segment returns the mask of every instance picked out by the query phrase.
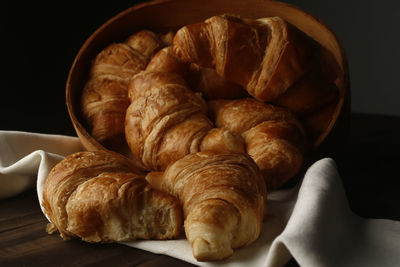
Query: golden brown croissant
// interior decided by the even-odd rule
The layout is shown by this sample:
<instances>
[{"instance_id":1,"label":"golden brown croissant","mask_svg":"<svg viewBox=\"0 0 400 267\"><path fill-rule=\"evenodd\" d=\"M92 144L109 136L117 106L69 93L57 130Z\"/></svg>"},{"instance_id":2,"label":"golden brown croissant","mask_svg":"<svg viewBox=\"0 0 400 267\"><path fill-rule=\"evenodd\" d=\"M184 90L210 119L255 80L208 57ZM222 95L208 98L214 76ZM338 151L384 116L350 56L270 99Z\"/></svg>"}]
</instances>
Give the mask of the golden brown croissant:
<instances>
[{"instance_id":1,"label":"golden brown croissant","mask_svg":"<svg viewBox=\"0 0 400 267\"><path fill-rule=\"evenodd\" d=\"M200 261L220 260L228 257L233 254L233 249L251 244L259 237L262 226L263 215L265 210L266 190L264 181L254 161L243 153L233 154L218 154L207 152L201 152L194 154L190 154L170 165L164 173L149 173L145 178L155 187L175 195L183 205L184 221L186 236L192 247L194 257Z\"/></svg>"},{"instance_id":2,"label":"golden brown croissant","mask_svg":"<svg viewBox=\"0 0 400 267\"><path fill-rule=\"evenodd\" d=\"M129 160L118 154L101 151L95 152L79 152L68 156L54 167L49 174L44 186L43 197L43 205L45 213L64 239L71 237L79 237L88 242L102 242L125 241L137 239L169 239L178 236L182 223L182 217L180 203L176 198L166 193L158 191L152 188Z\"/></svg>"},{"instance_id":3,"label":"golden brown croissant","mask_svg":"<svg viewBox=\"0 0 400 267\"><path fill-rule=\"evenodd\" d=\"M245 153L245 144L244 140L241 135L223 128L213 128L208 131L201 141L200 146L200 151L207 151L211 152L224 154L225 153Z\"/></svg>"},{"instance_id":4,"label":"golden brown croissant","mask_svg":"<svg viewBox=\"0 0 400 267\"><path fill-rule=\"evenodd\" d=\"M129 146L135 157L149 170L163 170L171 162L175 161L189 153L193 153L199 151L200 142L203 137L213 126L209 119L206 116L207 107L205 102L199 95L194 93L190 90L182 77L176 74L165 72L144 71L132 77L129 94L131 103L127 110L125 123L126 139Z\"/></svg>"},{"instance_id":5,"label":"golden brown croissant","mask_svg":"<svg viewBox=\"0 0 400 267\"><path fill-rule=\"evenodd\" d=\"M125 127L127 143L136 158L149 170L164 170L168 164L177 160L188 154L200 151L239 152L244 152L244 145L241 137L226 130L213 129L213 125L206 115L207 110L205 101L198 95L192 92L181 77L172 73L144 71L138 74L132 79L131 88L131 104L127 109Z\"/></svg>"},{"instance_id":6,"label":"golden brown croissant","mask_svg":"<svg viewBox=\"0 0 400 267\"><path fill-rule=\"evenodd\" d=\"M148 170L157 171L164 170L168 164L177 160L190 153L201 151L213 151L223 153L244 152L244 142L241 136L226 130L213 129L213 125L206 115L208 106L199 93L192 92L183 77L187 75L187 65L175 57L169 46L159 51L151 60L145 70L134 76L129 86L129 95L131 102L126 112L125 131L126 140L133 154Z\"/></svg>"},{"instance_id":7,"label":"golden brown croissant","mask_svg":"<svg viewBox=\"0 0 400 267\"><path fill-rule=\"evenodd\" d=\"M258 166L263 174L267 184L267 189L273 189L278 187L298 173L302 166L304 150L306 143L306 139L302 125L289 110L264 103L258 101L250 98L233 100L215 100L209 102L210 115L214 120L217 127L221 127L242 135L245 141L247 153L251 156Z\"/></svg>"},{"instance_id":8,"label":"golden brown croissant","mask_svg":"<svg viewBox=\"0 0 400 267\"><path fill-rule=\"evenodd\" d=\"M338 100L339 96L339 91L335 84L335 80L339 71L335 70L337 64L330 58L331 56L328 51L321 48L314 55L309 68L305 74L301 77L283 94L272 102L275 104L289 109L301 117L306 116L323 107Z\"/></svg>"},{"instance_id":9,"label":"golden brown croissant","mask_svg":"<svg viewBox=\"0 0 400 267\"><path fill-rule=\"evenodd\" d=\"M242 98L248 96L246 90L240 86L219 76L213 68L200 67L199 65L192 63L189 67L188 76L187 81L193 91L197 92L201 92L203 97L205 100L220 99L231 99Z\"/></svg>"},{"instance_id":10,"label":"golden brown croissant","mask_svg":"<svg viewBox=\"0 0 400 267\"><path fill-rule=\"evenodd\" d=\"M314 143L326 129L332 117L339 100L340 94L338 87L336 85L337 73L339 73L337 64L332 58L331 53L324 49L320 49L314 56L309 70L301 77L283 94L273 101L273 104L286 108L294 112L302 123L310 139Z\"/></svg>"},{"instance_id":11,"label":"golden brown croissant","mask_svg":"<svg viewBox=\"0 0 400 267\"><path fill-rule=\"evenodd\" d=\"M183 61L196 63L204 67L214 67L219 75L242 86L249 94L262 101L270 101L275 99L289 88L307 69L316 43L297 28L278 17L261 18L256 20L244 19L227 15L213 16L201 23L187 25L178 30L174 38L173 45L174 53Z\"/></svg>"},{"instance_id":12,"label":"golden brown croissant","mask_svg":"<svg viewBox=\"0 0 400 267\"><path fill-rule=\"evenodd\" d=\"M115 149L124 142L124 129L125 111L129 104L128 91L128 84L131 77L145 68L147 63L154 53L163 46L162 41L151 31L144 30L136 33L131 36L123 43L113 43L108 46L98 54L92 63L88 81L83 90L81 101L81 107L83 116L89 125L93 137L107 148Z\"/></svg>"},{"instance_id":13,"label":"golden brown croissant","mask_svg":"<svg viewBox=\"0 0 400 267\"><path fill-rule=\"evenodd\" d=\"M145 69L148 71L162 72L173 73L179 75L183 78L187 77L188 71L188 65L176 58L172 50L172 46L167 46L156 53L152 58Z\"/></svg>"},{"instance_id":14,"label":"golden brown croissant","mask_svg":"<svg viewBox=\"0 0 400 267\"><path fill-rule=\"evenodd\" d=\"M310 72L302 77L282 95L275 100L274 103L279 106L284 107L289 109L301 117L305 116L335 101L337 101L339 96L337 87L332 83L330 83L325 80L316 72Z\"/></svg>"},{"instance_id":15,"label":"golden brown croissant","mask_svg":"<svg viewBox=\"0 0 400 267\"><path fill-rule=\"evenodd\" d=\"M219 76L214 69L201 67L196 64L186 64L175 56L172 49L172 46L168 46L156 53L147 66L146 70L167 72L179 74L183 77L192 91L196 92L200 92L205 100L216 99L233 99L248 96L247 92L242 87Z\"/></svg>"}]
</instances>

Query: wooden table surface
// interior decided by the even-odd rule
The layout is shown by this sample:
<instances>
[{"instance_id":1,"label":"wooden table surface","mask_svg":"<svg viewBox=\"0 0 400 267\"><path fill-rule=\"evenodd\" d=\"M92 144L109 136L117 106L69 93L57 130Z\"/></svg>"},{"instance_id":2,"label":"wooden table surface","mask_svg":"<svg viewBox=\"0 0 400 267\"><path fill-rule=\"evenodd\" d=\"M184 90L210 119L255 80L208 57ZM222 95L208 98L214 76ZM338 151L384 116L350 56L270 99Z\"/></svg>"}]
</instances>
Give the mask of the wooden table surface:
<instances>
[{"instance_id":1,"label":"wooden table surface","mask_svg":"<svg viewBox=\"0 0 400 267\"><path fill-rule=\"evenodd\" d=\"M48 235L45 230L47 222L39 207L35 190L33 189L18 196L0 201L0 266L126 266L192 266L189 264L164 255L157 255L144 251L116 244L91 244L76 240L63 241L57 234ZM351 141L345 156L337 162L351 209L358 215L369 218L383 218L400 220L400 198L397 185L400 175L397 168L400 164L400 117L364 114L352 114L352 126ZM287 266L297 266L296 262L292 259Z\"/></svg>"}]
</instances>

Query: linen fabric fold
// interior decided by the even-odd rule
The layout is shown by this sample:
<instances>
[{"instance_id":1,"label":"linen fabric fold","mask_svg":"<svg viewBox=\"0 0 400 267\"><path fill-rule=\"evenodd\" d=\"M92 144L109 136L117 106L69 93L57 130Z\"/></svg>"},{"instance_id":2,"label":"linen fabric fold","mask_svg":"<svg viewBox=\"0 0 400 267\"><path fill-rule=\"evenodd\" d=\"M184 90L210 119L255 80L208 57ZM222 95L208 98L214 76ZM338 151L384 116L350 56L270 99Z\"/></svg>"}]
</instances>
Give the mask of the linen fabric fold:
<instances>
[{"instance_id":1,"label":"linen fabric fold","mask_svg":"<svg viewBox=\"0 0 400 267\"><path fill-rule=\"evenodd\" d=\"M83 149L78 138L74 137L59 135L46 134L15 131L0 131L0 199L14 196L34 186L37 181L37 177L46 177L48 173L53 166L67 155L79 151ZM42 187L41 184L38 189Z\"/></svg>"},{"instance_id":2,"label":"linen fabric fold","mask_svg":"<svg viewBox=\"0 0 400 267\"><path fill-rule=\"evenodd\" d=\"M122 243L123 244L155 253L168 255L199 266L283 266L293 257L302 266L397 266L400 262L400 254L398 250L400 243L400 222L380 219L365 219L358 216L350 210L334 159L326 158L318 161L309 167L302 180L294 188L273 191L268 194L268 212L263 224L263 230L258 240L249 246L235 250L233 257L221 262L198 262L192 255L190 244L183 236L176 240L161 241L143 240ZM41 204L42 199L43 185L51 168L67 155L83 149L77 137L10 131L0 131L0 198L4 198L14 196L36 185L38 200Z\"/></svg>"}]
</instances>

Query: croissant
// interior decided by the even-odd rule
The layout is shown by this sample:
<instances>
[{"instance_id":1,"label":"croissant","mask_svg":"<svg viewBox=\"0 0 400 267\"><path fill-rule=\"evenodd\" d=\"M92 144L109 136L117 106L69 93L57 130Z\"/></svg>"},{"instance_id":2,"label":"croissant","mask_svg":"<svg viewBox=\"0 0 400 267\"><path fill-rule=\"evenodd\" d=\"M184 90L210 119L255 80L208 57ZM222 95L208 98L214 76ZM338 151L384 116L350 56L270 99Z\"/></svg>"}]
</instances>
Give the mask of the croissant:
<instances>
[{"instance_id":1,"label":"croissant","mask_svg":"<svg viewBox=\"0 0 400 267\"><path fill-rule=\"evenodd\" d=\"M200 96L191 92L183 78L176 74L165 72L144 71L134 76L130 84L130 88L129 95L132 102L127 109L125 127L127 143L135 157L149 170L163 170L170 163L180 158L189 153L197 152L202 137L212 128L212 124L206 116L207 105Z\"/></svg>"},{"instance_id":2,"label":"croissant","mask_svg":"<svg viewBox=\"0 0 400 267\"><path fill-rule=\"evenodd\" d=\"M265 209L266 191L264 180L253 160L243 153L231 154L217 154L209 152L201 152L190 154L168 166L164 173L150 173L145 177L152 185L177 197L182 204L185 219L184 224L186 236L192 247L192 251L195 258L200 261L222 260L232 255L234 248L242 247L250 244L258 238L262 229L262 222Z\"/></svg>"},{"instance_id":3,"label":"croissant","mask_svg":"<svg viewBox=\"0 0 400 267\"><path fill-rule=\"evenodd\" d=\"M162 41L151 31L144 30L136 33L131 36L123 43L113 43L108 46L98 54L92 63L88 80L83 90L81 100L81 107L83 116L91 129L91 134L95 139L106 147L112 149L117 149L124 141L124 131L125 111L129 104L128 91L128 86L130 78L137 73L145 68L148 62L155 52L160 49L163 45Z\"/></svg>"},{"instance_id":4,"label":"croissant","mask_svg":"<svg viewBox=\"0 0 400 267\"><path fill-rule=\"evenodd\" d=\"M283 94L273 101L274 104L290 109L300 117L304 117L309 115L319 109L333 102L337 102L339 97L339 91L334 82L337 76L337 72L334 68L332 60L328 60L328 52L322 49L315 53L310 66L306 73L301 77Z\"/></svg>"},{"instance_id":5,"label":"croissant","mask_svg":"<svg viewBox=\"0 0 400 267\"><path fill-rule=\"evenodd\" d=\"M186 62L192 62L204 67L211 67L216 69L217 74L242 86L251 95L257 99L264 101L272 101L282 94L307 70L311 57L316 46L316 42L292 25L278 17L270 17L253 20L227 15L213 16L203 22L185 26L178 30L173 41L173 49L178 58Z\"/></svg>"},{"instance_id":6,"label":"croissant","mask_svg":"<svg viewBox=\"0 0 400 267\"><path fill-rule=\"evenodd\" d=\"M157 171L163 170L171 163L183 157L188 154L200 151L211 151L223 153L234 153L244 152L244 141L242 137L225 129L214 129L214 125L207 117L207 105L199 93L192 92L184 78L188 73L187 65L175 57L170 46L159 51L151 60L145 70L135 75L132 79L129 86L129 97L131 102L126 112L125 125L125 134L128 145L136 159L148 170Z\"/></svg>"},{"instance_id":7,"label":"croissant","mask_svg":"<svg viewBox=\"0 0 400 267\"><path fill-rule=\"evenodd\" d=\"M172 46L165 47L155 54L147 66L145 70L159 71L179 74L183 77L192 91L201 93L202 97L206 100L215 99L230 99L241 98L247 96L246 92L242 87L219 76L214 69L201 67L196 64L186 64L178 59L173 53Z\"/></svg>"},{"instance_id":8,"label":"croissant","mask_svg":"<svg viewBox=\"0 0 400 267\"><path fill-rule=\"evenodd\" d=\"M174 197L166 193L153 189L130 161L119 154L101 151L94 152L78 152L68 156L54 167L49 174L44 186L42 206L52 225L47 230L51 233L57 229L65 240L70 237L79 237L88 242L100 242L127 241L137 239L170 239L178 236L182 225L182 214L179 201Z\"/></svg>"},{"instance_id":9,"label":"croissant","mask_svg":"<svg viewBox=\"0 0 400 267\"><path fill-rule=\"evenodd\" d=\"M248 96L246 90L240 86L220 76L216 73L215 69L211 68L201 67L199 65L192 63L189 67L188 76L187 80L190 87L193 91L197 92L201 92L203 97L205 100L220 99L231 99L242 98Z\"/></svg>"},{"instance_id":10,"label":"croissant","mask_svg":"<svg viewBox=\"0 0 400 267\"><path fill-rule=\"evenodd\" d=\"M172 73L176 74L184 78L188 75L188 65L176 58L172 50L172 46L167 46L156 53L152 58L148 64L146 68L147 71L161 72Z\"/></svg>"},{"instance_id":11,"label":"croissant","mask_svg":"<svg viewBox=\"0 0 400 267\"><path fill-rule=\"evenodd\" d=\"M260 102L251 98L233 100L214 100L209 102L209 112L217 127L225 128L232 132L240 134L244 139L246 147L246 151L259 167L266 181L267 189L274 189L280 186L298 173L302 166L307 142L306 136L302 125L292 113L288 110L283 108Z\"/></svg>"}]
</instances>

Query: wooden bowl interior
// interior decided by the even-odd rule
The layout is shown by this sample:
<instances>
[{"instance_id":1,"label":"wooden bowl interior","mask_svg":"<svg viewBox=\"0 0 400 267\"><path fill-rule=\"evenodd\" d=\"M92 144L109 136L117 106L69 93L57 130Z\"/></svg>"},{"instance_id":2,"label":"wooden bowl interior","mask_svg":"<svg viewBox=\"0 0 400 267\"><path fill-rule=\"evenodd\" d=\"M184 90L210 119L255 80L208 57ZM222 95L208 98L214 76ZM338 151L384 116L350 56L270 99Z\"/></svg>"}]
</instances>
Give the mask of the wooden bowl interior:
<instances>
[{"instance_id":1,"label":"wooden bowl interior","mask_svg":"<svg viewBox=\"0 0 400 267\"><path fill-rule=\"evenodd\" d=\"M145 3L134 6L122 12L108 21L94 32L83 45L75 59L69 73L66 88L67 107L72 121L78 136L86 150L106 149L88 134L87 128L80 114L80 95L87 78L88 71L92 60L104 47L113 42L121 41L136 31L143 29L148 29L160 32L172 29L176 29L184 25L202 21L211 16L226 13L239 15L243 17L254 18L273 16L279 16L297 27L318 42L332 54L340 69L337 74L336 84L340 92L340 98L337 106L326 130L315 140L314 147L318 147L328 136L340 115L344 105L348 104L347 100L349 93L347 62L344 52L335 35L321 22L313 16L291 5L282 2L259 0L249 0L245 1L235 0L165 0Z\"/></svg>"}]
</instances>

